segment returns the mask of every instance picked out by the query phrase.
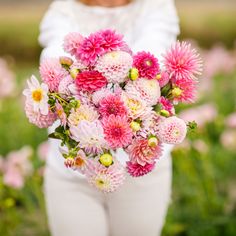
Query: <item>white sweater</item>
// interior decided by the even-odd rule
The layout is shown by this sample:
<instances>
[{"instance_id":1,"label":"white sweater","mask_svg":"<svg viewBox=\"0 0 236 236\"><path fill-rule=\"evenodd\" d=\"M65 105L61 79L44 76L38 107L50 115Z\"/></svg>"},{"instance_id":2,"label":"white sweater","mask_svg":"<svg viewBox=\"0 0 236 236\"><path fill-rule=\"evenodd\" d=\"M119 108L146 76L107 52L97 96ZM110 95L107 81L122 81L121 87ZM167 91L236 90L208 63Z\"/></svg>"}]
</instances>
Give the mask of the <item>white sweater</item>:
<instances>
[{"instance_id":1,"label":"white sweater","mask_svg":"<svg viewBox=\"0 0 236 236\"><path fill-rule=\"evenodd\" d=\"M173 0L135 0L128 5L114 8L97 7L91 7L74 0L69 0L65 1L56 1L51 4L42 21L40 27L40 31L39 42L44 48L41 55L41 59L47 57L56 57L67 54L62 49L63 38L68 33L78 31L83 35L87 35L98 30L110 28L115 29L120 33L124 34L126 41L134 52L142 50L149 51L159 57L172 43L174 43L179 32L179 26L176 11ZM58 150L60 142L56 140L50 140L50 150L47 160L47 164L63 175L68 177L81 176L79 173L69 170L64 167L64 160ZM170 166L170 160L169 155L172 147L165 144L163 156L157 165ZM120 149L117 153L118 157L124 164L127 159L127 155ZM58 123L49 129L49 133L53 131Z\"/></svg>"}]
</instances>

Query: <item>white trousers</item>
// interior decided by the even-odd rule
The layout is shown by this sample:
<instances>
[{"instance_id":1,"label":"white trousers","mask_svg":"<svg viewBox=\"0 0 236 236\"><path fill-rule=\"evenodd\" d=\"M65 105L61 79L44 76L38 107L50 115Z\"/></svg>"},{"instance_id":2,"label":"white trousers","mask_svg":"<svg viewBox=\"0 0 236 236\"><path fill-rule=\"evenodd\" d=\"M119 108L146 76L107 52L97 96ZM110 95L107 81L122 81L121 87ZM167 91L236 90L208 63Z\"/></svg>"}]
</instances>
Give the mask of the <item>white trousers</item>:
<instances>
[{"instance_id":1,"label":"white trousers","mask_svg":"<svg viewBox=\"0 0 236 236\"><path fill-rule=\"evenodd\" d=\"M128 177L125 183L117 192L107 195L102 194L88 184L86 179L76 176L74 178L62 176L55 170L48 165L45 172L45 182L44 186L49 225L52 236L156 236L160 235L165 219L171 193L171 180L172 176L171 161L169 157L164 157L169 159L159 166L150 174L140 178L136 178Z\"/></svg>"}]
</instances>

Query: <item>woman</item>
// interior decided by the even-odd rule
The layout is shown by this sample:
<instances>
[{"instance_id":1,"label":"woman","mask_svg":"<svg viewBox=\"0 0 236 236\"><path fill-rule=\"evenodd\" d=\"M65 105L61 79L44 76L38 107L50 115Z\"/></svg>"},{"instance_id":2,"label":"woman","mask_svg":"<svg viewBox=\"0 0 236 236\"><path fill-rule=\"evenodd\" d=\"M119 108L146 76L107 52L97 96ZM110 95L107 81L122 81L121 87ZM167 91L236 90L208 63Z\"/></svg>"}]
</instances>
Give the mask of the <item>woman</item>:
<instances>
[{"instance_id":1,"label":"woman","mask_svg":"<svg viewBox=\"0 0 236 236\"><path fill-rule=\"evenodd\" d=\"M58 150L59 142L50 139L50 149L45 176L45 195L50 229L53 236L144 236L155 236L160 235L169 203L171 191L171 160L170 155L171 147L166 145L163 156L152 173L144 177L136 179L130 177L118 191L109 195L104 195L88 185L83 176L64 167L63 160ZM134 51L146 50L150 51L158 56L174 42L179 31L178 20L173 1L169 0L84 0L78 1L69 0L53 2L41 23L41 31L39 40L44 49L40 58L55 57L65 54L62 49L63 37L69 32L79 31L84 36L100 29L112 28L125 35L125 39ZM125 163L127 156L121 149L116 155ZM51 131L57 126L55 125Z\"/></svg>"}]
</instances>

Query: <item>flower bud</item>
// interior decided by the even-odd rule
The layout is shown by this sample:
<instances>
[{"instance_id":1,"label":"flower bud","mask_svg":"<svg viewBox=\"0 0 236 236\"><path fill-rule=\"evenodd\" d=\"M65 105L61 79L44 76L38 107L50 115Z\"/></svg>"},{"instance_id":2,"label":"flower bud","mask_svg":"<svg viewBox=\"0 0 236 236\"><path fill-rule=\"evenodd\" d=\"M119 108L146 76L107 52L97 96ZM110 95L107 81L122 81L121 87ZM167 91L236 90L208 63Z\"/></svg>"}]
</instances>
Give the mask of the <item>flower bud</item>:
<instances>
[{"instance_id":1,"label":"flower bud","mask_svg":"<svg viewBox=\"0 0 236 236\"><path fill-rule=\"evenodd\" d=\"M148 145L151 147L156 147L158 144L158 139L154 136L153 136L149 138L148 141Z\"/></svg>"},{"instance_id":2,"label":"flower bud","mask_svg":"<svg viewBox=\"0 0 236 236\"><path fill-rule=\"evenodd\" d=\"M162 109L164 110L160 110L160 115L165 117L169 117L170 115L169 111Z\"/></svg>"},{"instance_id":3,"label":"flower bud","mask_svg":"<svg viewBox=\"0 0 236 236\"><path fill-rule=\"evenodd\" d=\"M76 68L72 68L70 71L70 74L73 79L76 79L77 76L80 71L80 70Z\"/></svg>"},{"instance_id":4,"label":"flower bud","mask_svg":"<svg viewBox=\"0 0 236 236\"><path fill-rule=\"evenodd\" d=\"M135 132L140 130L141 126L139 125L141 124L135 121L132 121L130 124L131 129Z\"/></svg>"},{"instance_id":5,"label":"flower bud","mask_svg":"<svg viewBox=\"0 0 236 236\"><path fill-rule=\"evenodd\" d=\"M68 168L72 168L75 164L75 160L72 158L71 157L67 158L64 162L64 165Z\"/></svg>"},{"instance_id":6,"label":"flower bud","mask_svg":"<svg viewBox=\"0 0 236 236\"><path fill-rule=\"evenodd\" d=\"M72 59L68 57L63 56L59 58L60 62L61 65L70 67L73 63L73 60Z\"/></svg>"},{"instance_id":7,"label":"flower bud","mask_svg":"<svg viewBox=\"0 0 236 236\"><path fill-rule=\"evenodd\" d=\"M161 74L157 74L156 77L157 80L160 80L162 78Z\"/></svg>"},{"instance_id":8,"label":"flower bud","mask_svg":"<svg viewBox=\"0 0 236 236\"><path fill-rule=\"evenodd\" d=\"M109 167L111 164L112 166L113 160L112 154L111 156L109 153L104 153L106 154L101 155L99 161L100 159L100 163L106 167Z\"/></svg>"},{"instance_id":9,"label":"flower bud","mask_svg":"<svg viewBox=\"0 0 236 236\"><path fill-rule=\"evenodd\" d=\"M129 78L134 81L138 79L139 75L139 72L137 68L131 68L129 72Z\"/></svg>"}]
</instances>

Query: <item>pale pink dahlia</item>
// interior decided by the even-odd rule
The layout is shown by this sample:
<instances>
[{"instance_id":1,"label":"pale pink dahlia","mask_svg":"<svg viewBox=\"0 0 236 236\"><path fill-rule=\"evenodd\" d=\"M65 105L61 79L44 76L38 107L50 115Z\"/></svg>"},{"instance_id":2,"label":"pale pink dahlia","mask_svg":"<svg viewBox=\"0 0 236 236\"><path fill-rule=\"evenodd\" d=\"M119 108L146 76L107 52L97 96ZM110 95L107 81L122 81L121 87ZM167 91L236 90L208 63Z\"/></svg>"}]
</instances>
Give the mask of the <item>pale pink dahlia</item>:
<instances>
[{"instance_id":1,"label":"pale pink dahlia","mask_svg":"<svg viewBox=\"0 0 236 236\"><path fill-rule=\"evenodd\" d=\"M127 161L127 168L126 166L127 171L131 176L136 177L144 176L145 175L152 171L155 167L155 162L151 164L147 163L143 166L137 163L133 163L129 161L128 163Z\"/></svg>"},{"instance_id":2,"label":"pale pink dahlia","mask_svg":"<svg viewBox=\"0 0 236 236\"><path fill-rule=\"evenodd\" d=\"M91 34L83 40L83 42L77 52L77 56L82 62L83 63L88 66L90 65L94 65L94 64L98 58L100 56L104 53L104 49L102 45L105 43L104 39L101 35L100 33L94 33L92 34Z\"/></svg>"},{"instance_id":3,"label":"pale pink dahlia","mask_svg":"<svg viewBox=\"0 0 236 236\"><path fill-rule=\"evenodd\" d=\"M42 79L48 86L50 91L58 91L58 87L61 80L68 75L68 73L61 65L58 59L54 58L47 58L49 59L45 59L40 65L39 71Z\"/></svg>"},{"instance_id":4,"label":"pale pink dahlia","mask_svg":"<svg viewBox=\"0 0 236 236\"><path fill-rule=\"evenodd\" d=\"M85 71L78 74L75 81L75 84L78 90L93 92L98 90L107 85L107 80L100 72L96 71Z\"/></svg>"},{"instance_id":5,"label":"pale pink dahlia","mask_svg":"<svg viewBox=\"0 0 236 236\"><path fill-rule=\"evenodd\" d=\"M148 52L138 52L133 58L133 66L138 69L140 77L142 77L148 79L154 79L160 71L158 60L155 56Z\"/></svg>"},{"instance_id":6,"label":"pale pink dahlia","mask_svg":"<svg viewBox=\"0 0 236 236\"><path fill-rule=\"evenodd\" d=\"M107 53L99 58L96 64L95 69L100 72L107 78L110 83L120 83L124 82L128 75L129 71L132 66L133 61L131 55L126 52L120 51L115 51Z\"/></svg>"},{"instance_id":7,"label":"pale pink dahlia","mask_svg":"<svg viewBox=\"0 0 236 236\"><path fill-rule=\"evenodd\" d=\"M125 106L123 101L122 101L120 97L115 94L110 94L101 100L99 104L99 112L102 116L103 117L108 117L113 114L113 115L118 116L126 116L127 114L127 110Z\"/></svg>"},{"instance_id":8,"label":"pale pink dahlia","mask_svg":"<svg viewBox=\"0 0 236 236\"><path fill-rule=\"evenodd\" d=\"M126 117L124 116L116 116L112 114L108 117L103 119L102 121L105 137L106 140L111 148L116 148L125 147L130 144L130 143L132 140L132 131Z\"/></svg>"},{"instance_id":9,"label":"pale pink dahlia","mask_svg":"<svg viewBox=\"0 0 236 236\"><path fill-rule=\"evenodd\" d=\"M119 188L124 182L125 178L125 170L123 166L117 161L115 161L113 165L109 166L108 168L102 165L96 160L91 160L90 158L87 163L87 167L85 171L85 174L90 184L95 187L99 190L105 193L109 193L113 192Z\"/></svg>"},{"instance_id":10,"label":"pale pink dahlia","mask_svg":"<svg viewBox=\"0 0 236 236\"><path fill-rule=\"evenodd\" d=\"M70 75L68 76L67 76L61 80L59 84L58 91L62 96L71 96L72 93L71 92L69 88L70 85L74 83L74 81Z\"/></svg>"},{"instance_id":11,"label":"pale pink dahlia","mask_svg":"<svg viewBox=\"0 0 236 236\"><path fill-rule=\"evenodd\" d=\"M189 78L182 77L182 78L175 81L172 85L173 86L172 93L173 101L176 103L181 102L190 103L194 102L196 98L197 82L198 81L192 80L187 79Z\"/></svg>"},{"instance_id":12,"label":"pale pink dahlia","mask_svg":"<svg viewBox=\"0 0 236 236\"><path fill-rule=\"evenodd\" d=\"M161 96L158 101L158 102L161 106L161 110L164 110L169 112L169 115L171 115L175 114L175 110L173 104L166 98L162 96Z\"/></svg>"},{"instance_id":13,"label":"pale pink dahlia","mask_svg":"<svg viewBox=\"0 0 236 236\"><path fill-rule=\"evenodd\" d=\"M139 79L135 81L129 81L125 87L125 90L128 94L137 96L139 97L146 102L147 105L151 106L156 105L161 94L160 88L159 84L157 80L150 80L142 78Z\"/></svg>"},{"instance_id":14,"label":"pale pink dahlia","mask_svg":"<svg viewBox=\"0 0 236 236\"><path fill-rule=\"evenodd\" d=\"M158 145L154 146L149 146L148 141L148 139L137 139L127 148L127 152L129 155L130 161L134 163L138 163L139 165L144 166L148 163L148 164L152 164L154 163L156 159L160 158L162 154L162 145L159 141Z\"/></svg>"},{"instance_id":15,"label":"pale pink dahlia","mask_svg":"<svg viewBox=\"0 0 236 236\"><path fill-rule=\"evenodd\" d=\"M194 75L198 75L201 74L201 60L195 49L191 49L191 45L185 42L181 42L180 44L179 40L175 45L172 46L170 50L165 53L164 58L164 64L165 68L172 78L177 79L183 77L183 76L190 79L194 78Z\"/></svg>"},{"instance_id":16,"label":"pale pink dahlia","mask_svg":"<svg viewBox=\"0 0 236 236\"><path fill-rule=\"evenodd\" d=\"M102 149L107 147L107 144L104 138L104 133L103 128L101 124L98 120L91 122L85 120L81 120L83 121L79 122L78 126L71 126L70 128L71 138L78 142L79 142L79 147L84 149L86 153L91 154L97 154L103 151L102 150Z\"/></svg>"},{"instance_id":17,"label":"pale pink dahlia","mask_svg":"<svg viewBox=\"0 0 236 236\"><path fill-rule=\"evenodd\" d=\"M80 33L76 32L72 32L65 36L64 41L63 47L65 51L73 56L75 56L80 47L82 43L84 38Z\"/></svg>"},{"instance_id":18,"label":"pale pink dahlia","mask_svg":"<svg viewBox=\"0 0 236 236\"><path fill-rule=\"evenodd\" d=\"M40 128L47 128L51 126L53 124L57 117L56 114L54 114L50 109L47 115L42 115L41 113L37 112L34 111L32 104L26 101L25 106L25 111L26 115L28 118L30 123L31 123L39 127Z\"/></svg>"},{"instance_id":19,"label":"pale pink dahlia","mask_svg":"<svg viewBox=\"0 0 236 236\"><path fill-rule=\"evenodd\" d=\"M184 139L186 137L187 129L186 123L181 119L178 118L174 116L165 119L160 123L158 133L158 138L159 138L161 142L169 144L180 144Z\"/></svg>"},{"instance_id":20,"label":"pale pink dahlia","mask_svg":"<svg viewBox=\"0 0 236 236\"><path fill-rule=\"evenodd\" d=\"M113 93L109 88L105 88L105 87L97 91L92 94L92 101L96 106L99 105L100 101L104 98L109 95L112 95Z\"/></svg>"}]
</instances>

